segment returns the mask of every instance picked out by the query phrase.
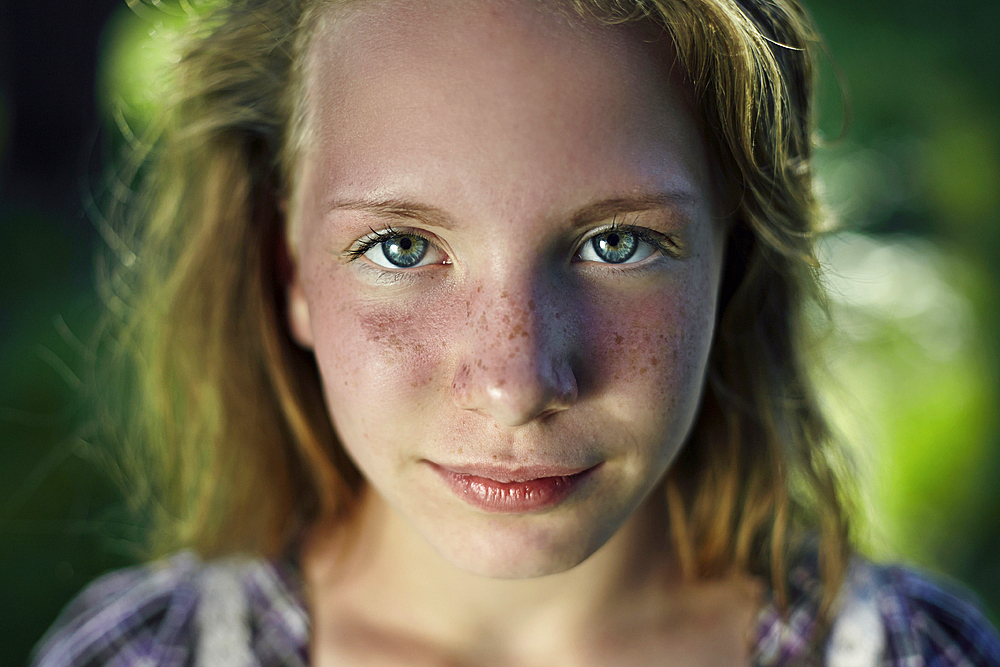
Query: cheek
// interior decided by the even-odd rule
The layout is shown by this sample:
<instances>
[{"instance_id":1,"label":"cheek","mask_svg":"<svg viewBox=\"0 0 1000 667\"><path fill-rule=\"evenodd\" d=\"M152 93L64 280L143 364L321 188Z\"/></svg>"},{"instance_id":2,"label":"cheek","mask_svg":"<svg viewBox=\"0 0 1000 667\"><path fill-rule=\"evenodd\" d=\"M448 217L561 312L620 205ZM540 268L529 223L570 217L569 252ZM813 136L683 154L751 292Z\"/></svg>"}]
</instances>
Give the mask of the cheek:
<instances>
[{"instance_id":1,"label":"cheek","mask_svg":"<svg viewBox=\"0 0 1000 667\"><path fill-rule=\"evenodd\" d=\"M407 306L357 295L350 279L341 280L331 277L320 283L311 284L307 291L314 342L314 351L322 377L328 405L335 427L350 450L357 440L381 440L382 431L393 428L410 429L416 416L433 400L435 374L450 346L443 332L448 329L441 317L428 309L424 299ZM394 414L394 419L385 419L387 413Z\"/></svg>"},{"instance_id":2,"label":"cheek","mask_svg":"<svg viewBox=\"0 0 1000 667\"><path fill-rule=\"evenodd\" d=\"M672 413L678 408L689 407L698 401L714 327L715 305L713 281L693 277L682 281L668 289L627 298L602 299L594 315L591 339L591 374L588 378L598 393L608 392L627 398L632 405Z\"/></svg>"}]
</instances>

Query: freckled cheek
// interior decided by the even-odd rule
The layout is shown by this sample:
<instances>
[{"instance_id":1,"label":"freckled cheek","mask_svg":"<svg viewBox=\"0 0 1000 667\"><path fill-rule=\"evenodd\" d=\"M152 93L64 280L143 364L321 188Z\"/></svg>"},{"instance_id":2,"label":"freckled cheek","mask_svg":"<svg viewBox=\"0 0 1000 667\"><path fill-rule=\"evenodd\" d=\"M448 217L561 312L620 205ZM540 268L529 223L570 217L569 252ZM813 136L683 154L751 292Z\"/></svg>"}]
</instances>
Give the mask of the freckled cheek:
<instances>
[{"instance_id":1,"label":"freckled cheek","mask_svg":"<svg viewBox=\"0 0 1000 667\"><path fill-rule=\"evenodd\" d=\"M318 339L316 352L328 390L341 387L352 395L377 395L382 403L395 397L406 396L432 383L443 349L440 341L422 334L418 322L395 321L391 316L382 318L376 313L372 316L358 318L348 322L340 322L335 334L321 343Z\"/></svg>"},{"instance_id":2,"label":"freckled cheek","mask_svg":"<svg viewBox=\"0 0 1000 667\"><path fill-rule=\"evenodd\" d=\"M439 399L440 392L434 380L445 350L440 341L419 318L396 309L361 304L338 309L340 315L321 322L315 335L315 352L320 369L330 415L342 443L358 465L370 476L380 469L400 465L403 452L398 445L422 427L424 416Z\"/></svg>"},{"instance_id":3,"label":"freckled cheek","mask_svg":"<svg viewBox=\"0 0 1000 667\"><path fill-rule=\"evenodd\" d=\"M696 399L702 382L713 330L714 304L711 300L686 294L669 293L632 301L616 300L615 308L602 311L592 329L590 360L595 370L594 381L598 389L628 397L631 401L655 407Z\"/></svg>"},{"instance_id":4,"label":"freckled cheek","mask_svg":"<svg viewBox=\"0 0 1000 667\"><path fill-rule=\"evenodd\" d=\"M350 412L338 407L362 403L372 406L383 406L394 409L418 408L427 404L423 397L432 389L449 346L441 334L442 323L425 309L393 306L373 300L357 299L328 304L320 303L310 305L314 337L314 350L331 407L337 413Z\"/></svg>"}]
</instances>

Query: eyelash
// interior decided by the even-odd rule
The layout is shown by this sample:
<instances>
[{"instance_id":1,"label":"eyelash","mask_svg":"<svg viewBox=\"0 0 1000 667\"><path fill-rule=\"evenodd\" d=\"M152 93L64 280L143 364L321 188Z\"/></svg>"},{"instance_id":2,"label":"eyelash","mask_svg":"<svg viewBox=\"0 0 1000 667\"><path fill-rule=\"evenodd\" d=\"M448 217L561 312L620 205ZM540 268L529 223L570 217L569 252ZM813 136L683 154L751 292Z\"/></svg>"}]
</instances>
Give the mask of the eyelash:
<instances>
[{"instance_id":1,"label":"eyelash","mask_svg":"<svg viewBox=\"0 0 1000 667\"><path fill-rule=\"evenodd\" d=\"M574 258L586 244L599 235L615 232L633 235L640 241L646 243L668 256L676 259L681 257L681 250L670 237L630 223L619 222L616 217L610 224L605 227L594 230L579 242L574 253ZM426 238L421 234L407 230L400 231L390 226L380 230L370 228L370 234L356 241L354 245L345 252L349 262L353 262L362 257L373 248L392 238L404 235L420 236ZM623 267L610 263L606 264L618 268ZM432 239L427 239L429 243L433 244Z\"/></svg>"},{"instance_id":2,"label":"eyelash","mask_svg":"<svg viewBox=\"0 0 1000 667\"><path fill-rule=\"evenodd\" d=\"M369 250L394 237L400 236L409 232L401 232L390 226L378 231L370 227L370 234L360 239L350 248L345 252L350 263L364 256ZM418 236L422 236L419 234L412 234Z\"/></svg>"}]
</instances>

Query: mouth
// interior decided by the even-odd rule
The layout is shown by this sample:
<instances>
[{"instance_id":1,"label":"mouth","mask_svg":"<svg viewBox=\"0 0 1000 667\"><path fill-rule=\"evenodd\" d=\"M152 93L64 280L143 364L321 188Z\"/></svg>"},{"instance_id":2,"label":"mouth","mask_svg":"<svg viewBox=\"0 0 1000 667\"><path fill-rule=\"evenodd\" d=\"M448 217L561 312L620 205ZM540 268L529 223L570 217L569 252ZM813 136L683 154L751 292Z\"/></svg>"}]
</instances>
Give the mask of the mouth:
<instances>
[{"instance_id":1,"label":"mouth","mask_svg":"<svg viewBox=\"0 0 1000 667\"><path fill-rule=\"evenodd\" d=\"M432 462L428 462L454 494L461 500L481 510L492 513L521 514L540 512L551 508L563 502L583 485L600 464L585 468L573 468L546 466L507 468L484 466L458 467L446 467Z\"/></svg>"}]
</instances>

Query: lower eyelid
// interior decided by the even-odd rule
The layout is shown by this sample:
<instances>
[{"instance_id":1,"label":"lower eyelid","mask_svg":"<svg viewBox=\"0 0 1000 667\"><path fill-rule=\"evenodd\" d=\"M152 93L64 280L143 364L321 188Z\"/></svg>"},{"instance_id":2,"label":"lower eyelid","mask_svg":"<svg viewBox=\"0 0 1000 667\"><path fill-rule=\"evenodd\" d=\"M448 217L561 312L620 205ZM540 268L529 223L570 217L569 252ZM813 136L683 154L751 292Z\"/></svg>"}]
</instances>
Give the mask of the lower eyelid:
<instances>
[{"instance_id":1,"label":"lower eyelid","mask_svg":"<svg viewBox=\"0 0 1000 667\"><path fill-rule=\"evenodd\" d=\"M387 269L370 262L366 261L357 264L358 269L365 278L367 280L376 285L385 286L404 284L413 277L413 271L404 269L397 270Z\"/></svg>"}]
</instances>

